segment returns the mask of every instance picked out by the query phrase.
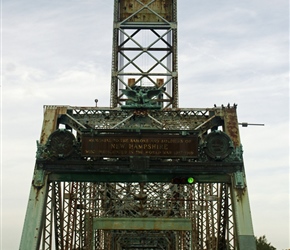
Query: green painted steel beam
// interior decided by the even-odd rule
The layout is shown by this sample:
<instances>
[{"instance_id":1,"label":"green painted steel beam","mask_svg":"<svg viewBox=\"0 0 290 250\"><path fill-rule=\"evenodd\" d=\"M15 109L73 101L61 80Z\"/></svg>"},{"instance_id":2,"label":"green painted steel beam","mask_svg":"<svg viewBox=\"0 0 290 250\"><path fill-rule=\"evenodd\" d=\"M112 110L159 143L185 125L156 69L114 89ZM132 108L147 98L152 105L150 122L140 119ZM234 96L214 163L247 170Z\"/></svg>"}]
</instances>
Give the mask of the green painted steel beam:
<instances>
[{"instance_id":1,"label":"green painted steel beam","mask_svg":"<svg viewBox=\"0 0 290 250\"><path fill-rule=\"evenodd\" d=\"M32 185L31 187L29 199L25 219L22 234L19 250L38 250L39 248L42 230L43 225L45 208L48 190L47 179L47 175L46 175L41 186L37 180L37 185ZM36 180L34 177L34 181Z\"/></svg>"},{"instance_id":2,"label":"green painted steel beam","mask_svg":"<svg viewBox=\"0 0 290 250\"><path fill-rule=\"evenodd\" d=\"M107 218L93 218L93 229L95 230L99 229L106 230L160 230L186 231L192 231L192 224L190 219L182 218L111 218L105 217Z\"/></svg>"},{"instance_id":3,"label":"green painted steel beam","mask_svg":"<svg viewBox=\"0 0 290 250\"><path fill-rule=\"evenodd\" d=\"M180 177L190 177L194 178L195 182L202 183L231 183L231 176L228 174L219 174L221 175L214 174L210 175L206 174L188 174L190 173L166 174L161 173L159 174L110 174L106 173L100 174L96 174L88 172L86 173L81 173L76 172L72 173L49 173L49 181L63 181L86 182L168 182L172 182L173 178Z\"/></svg>"},{"instance_id":4,"label":"green painted steel beam","mask_svg":"<svg viewBox=\"0 0 290 250\"><path fill-rule=\"evenodd\" d=\"M256 245L253 227L252 221L251 214L249 199L247 187L246 185L241 185L235 180L232 181L231 189L233 212L235 223L235 233L237 241L237 245L239 250L247 249L248 250L256 250ZM243 173L243 183L246 183L246 178ZM234 180L236 175L233 175Z\"/></svg>"}]
</instances>

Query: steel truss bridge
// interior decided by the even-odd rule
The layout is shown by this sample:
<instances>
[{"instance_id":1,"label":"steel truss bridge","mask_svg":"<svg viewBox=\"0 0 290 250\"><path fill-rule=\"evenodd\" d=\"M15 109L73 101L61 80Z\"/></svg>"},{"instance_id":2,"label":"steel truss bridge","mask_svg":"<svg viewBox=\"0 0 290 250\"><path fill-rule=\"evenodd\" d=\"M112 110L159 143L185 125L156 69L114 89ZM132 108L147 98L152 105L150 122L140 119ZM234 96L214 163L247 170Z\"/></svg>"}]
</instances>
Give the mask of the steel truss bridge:
<instances>
[{"instance_id":1,"label":"steel truss bridge","mask_svg":"<svg viewBox=\"0 0 290 250\"><path fill-rule=\"evenodd\" d=\"M237 115L236 104L211 108L178 108L177 59L177 29L176 0L114 0L114 11L113 50L111 93L111 107L44 106L43 126L37 149L36 162L20 246L21 250L45 249L136 250L180 250L227 249L252 250L256 249L251 216ZM146 43L142 44L141 33L146 33Z\"/></svg>"}]
</instances>

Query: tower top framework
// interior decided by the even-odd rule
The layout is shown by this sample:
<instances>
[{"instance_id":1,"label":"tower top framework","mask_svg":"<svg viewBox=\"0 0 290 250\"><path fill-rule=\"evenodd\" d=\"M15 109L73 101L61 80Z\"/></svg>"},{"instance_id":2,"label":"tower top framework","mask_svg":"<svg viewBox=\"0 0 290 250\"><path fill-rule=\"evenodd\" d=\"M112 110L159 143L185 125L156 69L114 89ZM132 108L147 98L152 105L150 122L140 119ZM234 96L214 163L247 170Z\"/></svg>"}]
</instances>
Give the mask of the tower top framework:
<instances>
[{"instance_id":1,"label":"tower top framework","mask_svg":"<svg viewBox=\"0 0 290 250\"><path fill-rule=\"evenodd\" d=\"M119 105L124 105L128 99L121 90L134 90L139 91L141 87L143 91L152 90L160 90L160 94L155 98L161 108L166 108L170 107L174 108L178 108L178 84L177 61L177 0L123 0L125 1L114 0L114 15L113 36L112 59L111 105L111 107L116 107Z\"/></svg>"}]
</instances>

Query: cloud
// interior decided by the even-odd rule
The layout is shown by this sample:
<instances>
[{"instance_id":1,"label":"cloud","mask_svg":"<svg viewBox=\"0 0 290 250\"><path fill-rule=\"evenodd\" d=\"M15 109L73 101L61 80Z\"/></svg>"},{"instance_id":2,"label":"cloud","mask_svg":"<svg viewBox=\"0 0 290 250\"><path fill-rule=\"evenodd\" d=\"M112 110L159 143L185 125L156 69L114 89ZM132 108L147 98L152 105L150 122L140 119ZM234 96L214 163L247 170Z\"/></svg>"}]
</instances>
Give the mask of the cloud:
<instances>
[{"instance_id":1,"label":"cloud","mask_svg":"<svg viewBox=\"0 0 290 250\"><path fill-rule=\"evenodd\" d=\"M255 233L257 236L266 235L269 241L271 241L273 246L283 249L287 247L287 241L289 234L289 124L288 120L283 122L274 121L269 120L265 127L250 126L246 128L241 128L242 142L244 150L244 159L248 183L250 198L252 215Z\"/></svg>"}]
</instances>

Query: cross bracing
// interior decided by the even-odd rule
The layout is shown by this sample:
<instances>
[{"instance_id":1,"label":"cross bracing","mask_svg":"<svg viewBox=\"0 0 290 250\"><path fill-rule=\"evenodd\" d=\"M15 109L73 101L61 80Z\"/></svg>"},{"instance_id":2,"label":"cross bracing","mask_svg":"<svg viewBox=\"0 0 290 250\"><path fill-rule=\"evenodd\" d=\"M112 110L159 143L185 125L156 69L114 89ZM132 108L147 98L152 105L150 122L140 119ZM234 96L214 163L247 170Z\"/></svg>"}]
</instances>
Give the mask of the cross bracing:
<instances>
[{"instance_id":1,"label":"cross bracing","mask_svg":"<svg viewBox=\"0 0 290 250\"><path fill-rule=\"evenodd\" d=\"M38 147L35 172L22 239L21 249L145 249L144 239L150 243L147 249L239 249L240 245L246 245L253 240L240 141L237 131L236 106L218 107L207 109L172 109L160 111L153 110L145 111L128 110L123 112L119 109L72 107L66 106L45 106L44 123ZM157 141L170 149L170 145L177 146L176 140L189 141L198 147L196 153L186 155L187 149L183 148L184 155L179 156L172 152L168 155L160 153L160 157L148 155L144 145L152 147L158 144L148 137L153 132ZM122 151L117 150L118 156L106 150L106 155L90 155L82 150L82 143L87 148L87 136L101 142L113 140L108 144L101 145L112 147L111 151L118 146L117 139L127 137L132 138L132 142L124 143ZM141 147L134 151L137 155L121 154L129 145ZM186 176L195 179L193 184L177 183ZM154 121L150 127L141 127L145 119ZM24 239L35 235L30 242ZM140 138L149 142L140 143ZM238 216L243 211L243 217ZM129 235L134 235L133 241Z\"/></svg>"},{"instance_id":2,"label":"cross bracing","mask_svg":"<svg viewBox=\"0 0 290 250\"><path fill-rule=\"evenodd\" d=\"M161 94L155 99L160 103L163 108L171 107L178 108L178 89L177 56L177 31L176 0L160 0L142 1L138 0L128 1L121 1L115 0L114 7L114 17L112 69L111 96L111 107L116 107L125 103L129 99L119 90L124 89L134 90L139 87L147 87L161 90Z\"/></svg>"},{"instance_id":3,"label":"cross bracing","mask_svg":"<svg viewBox=\"0 0 290 250\"><path fill-rule=\"evenodd\" d=\"M224 211L231 211L231 204L227 195L228 184L212 184L182 185L166 183L122 183L50 182L45 213L45 229L42 235L42 249L51 249L54 241L56 249L92 249L135 249L139 248L146 249L215 249L219 246L228 246L228 249L234 249L235 244L233 228L233 214ZM142 227L140 224L136 224L139 230L134 230L130 227L135 219L148 221L147 225ZM168 218L172 219L165 231L160 224ZM187 219L182 221L183 226L174 227L174 223L178 223L178 219ZM154 219L161 221L155 225L155 230L150 229ZM122 219L122 226L117 224L118 219ZM140 233L141 227L148 230ZM220 237L221 232L225 233Z\"/></svg>"}]
</instances>

